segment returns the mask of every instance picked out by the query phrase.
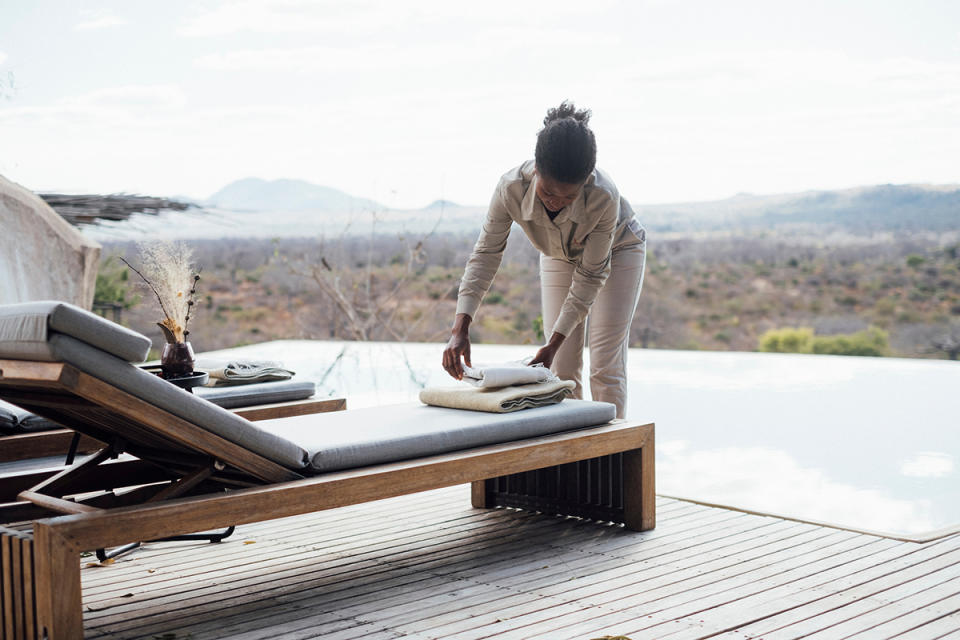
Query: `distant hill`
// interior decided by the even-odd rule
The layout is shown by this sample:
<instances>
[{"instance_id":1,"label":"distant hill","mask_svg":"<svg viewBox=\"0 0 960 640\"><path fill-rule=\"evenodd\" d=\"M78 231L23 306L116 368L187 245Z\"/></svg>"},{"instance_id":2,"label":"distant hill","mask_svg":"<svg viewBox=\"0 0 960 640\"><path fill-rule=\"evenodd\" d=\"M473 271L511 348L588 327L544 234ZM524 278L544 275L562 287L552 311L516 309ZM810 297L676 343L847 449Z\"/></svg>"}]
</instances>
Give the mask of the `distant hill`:
<instances>
[{"instance_id":1,"label":"distant hill","mask_svg":"<svg viewBox=\"0 0 960 640\"><path fill-rule=\"evenodd\" d=\"M223 209L247 211L310 211L344 213L349 212L381 210L383 205L371 200L352 196L339 190L299 180L281 179L270 181L257 178L245 178L231 183L210 196L206 204Z\"/></svg>"},{"instance_id":2,"label":"distant hill","mask_svg":"<svg viewBox=\"0 0 960 640\"><path fill-rule=\"evenodd\" d=\"M199 207L183 211L165 211L158 216L135 214L136 224L100 219L100 223L86 232L101 240L137 238L154 235L193 237L307 237L315 235L367 234L375 227L377 233L467 233L474 236L481 227L487 206L463 205L439 199L420 209L390 209L372 200L356 197L338 190L299 180L265 180L250 177L225 186ZM728 199L704 202L633 205L645 227L654 232L756 233L767 230L820 237L833 231L861 236L878 233L915 232L933 233L960 232L960 185L881 185L838 190L769 195L739 194ZM304 212L325 213L321 216L303 216Z\"/></svg>"},{"instance_id":3,"label":"distant hill","mask_svg":"<svg viewBox=\"0 0 960 640\"><path fill-rule=\"evenodd\" d=\"M455 209L457 208L461 208L461 205L451 201L442 199L439 199L434 201L428 205L424 208L425 210L438 209L451 208Z\"/></svg>"},{"instance_id":4,"label":"distant hill","mask_svg":"<svg viewBox=\"0 0 960 640\"><path fill-rule=\"evenodd\" d=\"M799 227L819 227L838 228L857 233L880 231L940 231L960 229L960 185L880 185L832 191L812 191L792 194L764 195L741 194L721 201L635 206L640 217L649 228L664 231L689 231Z\"/></svg>"},{"instance_id":5,"label":"distant hill","mask_svg":"<svg viewBox=\"0 0 960 640\"><path fill-rule=\"evenodd\" d=\"M644 224L653 231L704 231L777 229L810 227L840 229L855 233L870 233L880 231L939 231L960 229L960 185L880 185L838 190L769 195L739 194L728 199L706 202L634 205ZM353 196L338 190L300 180L285 179L269 181L256 178L247 178L229 184L208 199L207 204L222 209L240 211L298 212L309 211L344 214L387 210L384 206L372 200ZM466 207L446 200L438 200L419 210L392 211L389 217L399 222L429 224L430 217L442 210L450 221L463 217L465 223L475 226L477 206Z\"/></svg>"}]
</instances>

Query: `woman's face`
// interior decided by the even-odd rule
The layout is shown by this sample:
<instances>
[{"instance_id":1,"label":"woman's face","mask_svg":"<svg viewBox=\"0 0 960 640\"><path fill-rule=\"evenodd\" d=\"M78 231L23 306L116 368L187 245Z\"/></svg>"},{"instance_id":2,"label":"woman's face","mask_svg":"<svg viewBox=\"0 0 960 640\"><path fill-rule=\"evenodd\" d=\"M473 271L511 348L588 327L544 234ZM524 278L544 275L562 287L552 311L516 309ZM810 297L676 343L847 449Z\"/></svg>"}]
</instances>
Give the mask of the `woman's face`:
<instances>
[{"instance_id":1,"label":"woman's face","mask_svg":"<svg viewBox=\"0 0 960 640\"><path fill-rule=\"evenodd\" d=\"M536 188L536 194L545 207L550 211L555 212L559 211L573 202L579 193L583 185L559 182L537 171L538 178Z\"/></svg>"}]
</instances>

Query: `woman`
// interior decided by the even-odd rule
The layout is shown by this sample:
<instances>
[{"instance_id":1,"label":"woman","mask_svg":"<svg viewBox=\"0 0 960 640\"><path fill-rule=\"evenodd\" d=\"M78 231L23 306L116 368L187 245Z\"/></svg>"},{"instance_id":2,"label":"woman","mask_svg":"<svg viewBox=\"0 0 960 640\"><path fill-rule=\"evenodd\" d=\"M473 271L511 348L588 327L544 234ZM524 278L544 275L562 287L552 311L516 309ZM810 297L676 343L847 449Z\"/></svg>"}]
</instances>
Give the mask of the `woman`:
<instances>
[{"instance_id":1,"label":"woman","mask_svg":"<svg viewBox=\"0 0 960 640\"><path fill-rule=\"evenodd\" d=\"M576 382L575 397L582 398L582 357L585 335L588 331L591 365L590 380L593 399L616 404L618 418L626 415L626 360L630 325L642 286L645 261L645 232L609 177L596 168L596 141L588 125L590 111L576 109L571 102L549 110L537 138L535 159L507 172L499 182L460 285L455 323L443 356L443 368L456 379L463 379L463 363L470 367L469 326L497 271L512 223L519 225L540 253L543 328L549 339L530 362L550 367L560 378Z\"/></svg>"}]
</instances>

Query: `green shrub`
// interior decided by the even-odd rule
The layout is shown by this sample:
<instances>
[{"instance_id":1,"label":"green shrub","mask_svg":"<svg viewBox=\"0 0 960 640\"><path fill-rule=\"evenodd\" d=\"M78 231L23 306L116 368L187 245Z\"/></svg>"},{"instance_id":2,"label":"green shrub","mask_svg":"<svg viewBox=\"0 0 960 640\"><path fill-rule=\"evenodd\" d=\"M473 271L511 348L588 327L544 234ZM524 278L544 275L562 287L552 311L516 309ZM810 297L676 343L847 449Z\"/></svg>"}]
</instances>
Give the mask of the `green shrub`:
<instances>
[{"instance_id":1,"label":"green shrub","mask_svg":"<svg viewBox=\"0 0 960 640\"><path fill-rule=\"evenodd\" d=\"M844 334L832 336L818 336L814 338L811 347L812 353L819 354L865 356L871 356L878 357L886 355L889 349L889 336L887 332L874 326L865 330L851 334Z\"/></svg>"},{"instance_id":2,"label":"green shrub","mask_svg":"<svg viewBox=\"0 0 960 640\"><path fill-rule=\"evenodd\" d=\"M809 353L811 343L814 337L814 329L805 327L789 328L771 329L764 333L759 340L759 350L763 352L794 353Z\"/></svg>"},{"instance_id":3,"label":"green shrub","mask_svg":"<svg viewBox=\"0 0 960 640\"><path fill-rule=\"evenodd\" d=\"M786 328L769 330L762 335L759 341L759 350L763 352L796 353L805 353L858 356L885 356L889 351L889 334L878 327L871 327L865 330L850 334L842 334L830 336L816 336L812 328Z\"/></svg>"}]
</instances>

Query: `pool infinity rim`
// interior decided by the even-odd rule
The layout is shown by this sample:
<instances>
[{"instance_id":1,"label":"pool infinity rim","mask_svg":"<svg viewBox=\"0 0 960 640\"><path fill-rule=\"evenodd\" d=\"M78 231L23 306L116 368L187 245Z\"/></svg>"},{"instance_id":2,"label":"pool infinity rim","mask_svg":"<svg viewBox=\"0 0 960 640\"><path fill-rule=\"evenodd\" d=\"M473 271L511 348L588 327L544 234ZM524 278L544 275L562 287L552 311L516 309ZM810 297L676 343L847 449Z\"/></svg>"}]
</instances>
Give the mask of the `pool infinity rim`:
<instances>
[{"instance_id":1,"label":"pool infinity rim","mask_svg":"<svg viewBox=\"0 0 960 640\"><path fill-rule=\"evenodd\" d=\"M960 533L960 524L952 525L942 528L914 534L892 533L837 524L819 520L788 515L775 512L751 509L723 503L712 502L694 498L657 492L656 496L715 508L719 508L748 514L775 518L868 535L904 542L927 543L951 536Z\"/></svg>"}]
</instances>

